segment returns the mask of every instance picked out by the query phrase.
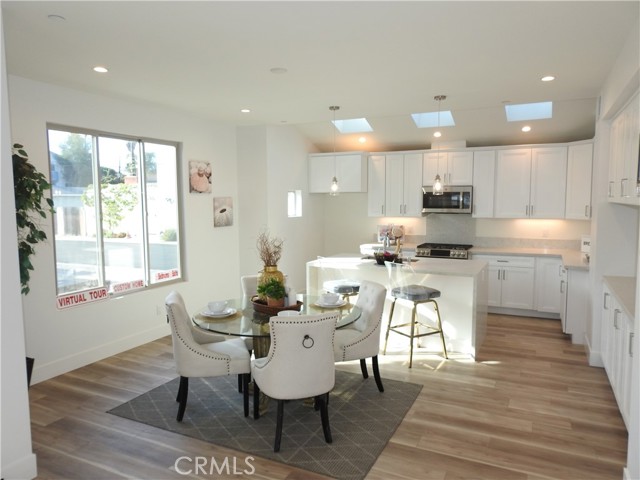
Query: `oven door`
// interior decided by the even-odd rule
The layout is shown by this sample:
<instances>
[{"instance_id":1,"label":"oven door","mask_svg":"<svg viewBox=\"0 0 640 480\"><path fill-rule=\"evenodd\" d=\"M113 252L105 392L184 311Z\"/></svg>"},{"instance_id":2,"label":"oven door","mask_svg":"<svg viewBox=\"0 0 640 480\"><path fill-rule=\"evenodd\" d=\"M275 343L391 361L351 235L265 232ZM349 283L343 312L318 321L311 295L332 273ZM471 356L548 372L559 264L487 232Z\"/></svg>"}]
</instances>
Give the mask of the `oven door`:
<instances>
[{"instance_id":1,"label":"oven door","mask_svg":"<svg viewBox=\"0 0 640 480\"><path fill-rule=\"evenodd\" d=\"M431 186L425 186L423 189L423 203L422 214L425 215L431 213L461 213L470 214L472 203L472 186L444 186L442 194L435 195Z\"/></svg>"}]
</instances>

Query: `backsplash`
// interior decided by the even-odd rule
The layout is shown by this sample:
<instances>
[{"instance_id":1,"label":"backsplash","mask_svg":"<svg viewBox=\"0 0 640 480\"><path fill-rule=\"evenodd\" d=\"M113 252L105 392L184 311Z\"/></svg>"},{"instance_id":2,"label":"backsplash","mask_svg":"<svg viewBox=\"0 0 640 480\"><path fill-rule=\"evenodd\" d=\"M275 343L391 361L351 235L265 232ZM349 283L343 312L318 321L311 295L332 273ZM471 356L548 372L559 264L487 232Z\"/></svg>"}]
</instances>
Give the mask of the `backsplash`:
<instances>
[{"instance_id":1,"label":"backsplash","mask_svg":"<svg viewBox=\"0 0 640 480\"><path fill-rule=\"evenodd\" d=\"M580 250L581 242L580 240L537 239L514 238L495 237L476 237L472 244L476 247L499 248L499 247L522 248L538 248L561 249Z\"/></svg>"}]
</instances>

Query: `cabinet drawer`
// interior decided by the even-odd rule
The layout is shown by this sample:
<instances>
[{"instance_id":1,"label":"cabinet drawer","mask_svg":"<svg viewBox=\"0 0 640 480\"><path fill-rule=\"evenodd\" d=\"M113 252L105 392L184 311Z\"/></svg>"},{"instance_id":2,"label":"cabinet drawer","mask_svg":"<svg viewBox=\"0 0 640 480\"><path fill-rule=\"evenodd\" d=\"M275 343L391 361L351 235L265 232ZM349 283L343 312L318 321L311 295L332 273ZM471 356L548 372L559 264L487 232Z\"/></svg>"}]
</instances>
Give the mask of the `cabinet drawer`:
<instances>
[{"instance_id":1,"label":"cabinet drawer","mask_svg":"<svg viewBox=\"0 0 640 480\"><path fill-rule=\"evenodd\" d=\"M505 267L513 267L534 268L535 264L535 257L521 256L500 256L490 255L474 254L472 258L479 260L488 262L490 266Z\"/></svg>"}]
</instances>

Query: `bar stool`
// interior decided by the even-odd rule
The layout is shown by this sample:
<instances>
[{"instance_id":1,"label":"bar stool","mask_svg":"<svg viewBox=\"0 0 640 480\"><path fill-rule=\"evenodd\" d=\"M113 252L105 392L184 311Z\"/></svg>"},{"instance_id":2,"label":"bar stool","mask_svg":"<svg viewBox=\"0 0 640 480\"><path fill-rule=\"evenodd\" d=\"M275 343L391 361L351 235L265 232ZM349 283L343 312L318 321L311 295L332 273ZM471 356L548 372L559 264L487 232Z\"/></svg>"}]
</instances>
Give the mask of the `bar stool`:
<instances>
[{"instance_id":1,"label":"bar stool","mask_svg":"<svg viewBox=\"0 0 640 480\"><path fill-rule=\"evenodd\" d=\"M350 302L350 297L358 295L360 287L360 282L354 280L344 279L336 280L325 281L323 284L323 290L331 292L340 295L345 301Z\"/></svg>"},{"instance_id":2,"label":"bar stool","mask_svg":"<svg viewBox=\"0 0 640 480\"><path fill-rule=\"evenodd\" d=\"M388 326L385 338L385 343L383 354L386 354L389 332L393 331L410 339L410 351L409 368L412 368L412 359L414 344L414 339L418 339L425 336L439 334L441 339L444 355L447 360L448 358L444 336L438 304L435 299L440 297L441 293L439 290L421 285L414 284L404 285L398 281L405 268L411 270L411 268L404 265L390 262L385 262L389 274L391 294L393 301L390 309ZM397 299L412 301L413 305L410 323L404 323L392 325L392 319ZM432 326L424 323L419 320L417 314L417 305L427 303L432 303L437 319L437 327ZM400 330L409 326L409 333ZM424 333L420 333L421 326L424 330Z\"/></svg>"}]
</instances>

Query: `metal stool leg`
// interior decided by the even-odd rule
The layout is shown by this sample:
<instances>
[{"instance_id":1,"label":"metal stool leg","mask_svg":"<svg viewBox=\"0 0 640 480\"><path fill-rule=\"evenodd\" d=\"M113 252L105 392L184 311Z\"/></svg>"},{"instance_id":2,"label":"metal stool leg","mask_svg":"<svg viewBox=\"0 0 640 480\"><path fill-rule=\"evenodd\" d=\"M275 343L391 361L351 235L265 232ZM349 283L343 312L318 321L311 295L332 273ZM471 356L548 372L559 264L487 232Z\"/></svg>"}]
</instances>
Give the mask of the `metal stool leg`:
<instances>
[{"instance_id":1,"label":"metal stool leg","mask_svg":"<svg viewBox=\"0 0 640 480\"><path fill-rule=\"evenodd\" d=\"M444 355L447 360L449 358L448 357L445 340L444 336L443 331L439 309L437 302L433 299L434 309L437 315L438 325L440 335L443 348Z\"/></svg>"},{"instance_id":2,"label":"metal stool leg","mask_svg":"<svg viewBox=\"0 0 640 480\"><path fill-rule=\"evenodd\" d=\"M414 331L416 324L417 307L417 303L414 302L414 307L413 305L412 313L410 331L410 355L409 368L412 368L412 359L414 344Z\"/></svg>"},{"instance_id":3,"label":"metal stool leg","mask_svg":"<svg viewBox=\"0 0 640 480\"><path fill-rule=\"evenodd\" d=\"M391 306L389 316L388 327L386 332L384 349L383 350L383 354L386 354L387 344L390 331L391 327L391 323L395 306L396 300L397 300L395 297L394 299Z\"/></svg>"}]
</instances>

